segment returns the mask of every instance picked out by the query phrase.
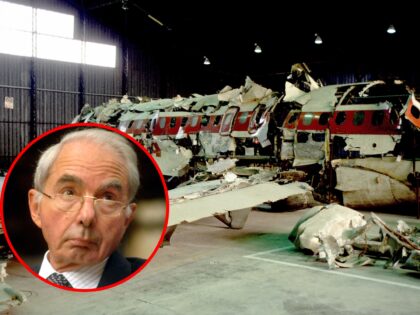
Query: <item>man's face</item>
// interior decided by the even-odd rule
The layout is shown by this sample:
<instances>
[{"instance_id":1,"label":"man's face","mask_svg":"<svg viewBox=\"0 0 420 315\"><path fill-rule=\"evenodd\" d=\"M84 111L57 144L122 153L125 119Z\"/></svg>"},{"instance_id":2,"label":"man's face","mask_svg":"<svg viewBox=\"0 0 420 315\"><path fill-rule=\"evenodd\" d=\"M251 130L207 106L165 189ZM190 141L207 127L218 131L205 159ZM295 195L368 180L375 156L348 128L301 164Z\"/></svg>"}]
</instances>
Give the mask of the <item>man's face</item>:
<instances>
[{"instance_id":1,"label":"man's face","mask_svg":"<svg viewBox=\"0 0 420 315\"><path fill-rule=\"evenodd\" d=\"M71 212L63 212L57 209L54 201L44 196L39 203L36 197L37 192L31 188L29 192L29 203L32 219L41 229L50 251L48 258L53 267L60 272L76 269L100 262L111 254L118 246L127 227L133 218L135 204L130 204L133 213L127 217L123 208L117 216L104 216L94 209L93 199L86 197L80 211ZM117 200L128 203L128 176L124 161L109 148L98 145L87 140L66 143L62 149L52 167L43 189L46 194L53 196L58 193L73 193L78 195Z\"/></svg>"}]
</instances>

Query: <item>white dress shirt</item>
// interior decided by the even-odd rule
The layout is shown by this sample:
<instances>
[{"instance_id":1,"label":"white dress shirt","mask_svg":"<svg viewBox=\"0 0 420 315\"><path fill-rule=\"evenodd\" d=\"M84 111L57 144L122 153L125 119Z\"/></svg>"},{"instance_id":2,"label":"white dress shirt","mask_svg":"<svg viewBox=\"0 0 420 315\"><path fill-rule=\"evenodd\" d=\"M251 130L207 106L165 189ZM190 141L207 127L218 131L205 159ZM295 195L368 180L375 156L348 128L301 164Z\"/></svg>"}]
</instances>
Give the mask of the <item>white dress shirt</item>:
<instances>
[{"instance_id":1,"label":"white dress shirt","mask_svg":"<svg viewBox=\"0 0 420 315\"><path fill-rule=\"evenodd\" d=\"M48 255L49 251L47 251L44 256L39 273L40 276L46 279L53 273L59 273L66 277L68 281L69 281L73 288L82 289L88 289L97 288L108 258L97 264L81 268L77 270L71 271L67 271L62 273L58 272L53 268L48 259Z\"/></svg>"}]
</instances>

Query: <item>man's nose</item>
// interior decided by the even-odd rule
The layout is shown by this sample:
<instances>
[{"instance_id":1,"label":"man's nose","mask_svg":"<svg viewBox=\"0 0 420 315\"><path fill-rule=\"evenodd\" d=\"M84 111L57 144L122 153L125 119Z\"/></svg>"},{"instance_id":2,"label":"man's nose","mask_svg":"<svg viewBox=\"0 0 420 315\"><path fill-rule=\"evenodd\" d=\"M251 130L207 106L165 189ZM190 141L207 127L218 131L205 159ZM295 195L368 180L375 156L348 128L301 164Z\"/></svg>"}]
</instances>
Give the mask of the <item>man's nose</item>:
<instances>
[{"instance_id":1,"label":"man's nose","mask_svg":"<svg viewBox=\"0 0 420 315\"><path fill-rule=\"evenodd\" d=\"M84 196L82 205L78 215L78 220L83 226L88 227L90 226L95 219L96 214L95 209L95 198L93 197L88 196Z\"/></svg>"}]
</instances>

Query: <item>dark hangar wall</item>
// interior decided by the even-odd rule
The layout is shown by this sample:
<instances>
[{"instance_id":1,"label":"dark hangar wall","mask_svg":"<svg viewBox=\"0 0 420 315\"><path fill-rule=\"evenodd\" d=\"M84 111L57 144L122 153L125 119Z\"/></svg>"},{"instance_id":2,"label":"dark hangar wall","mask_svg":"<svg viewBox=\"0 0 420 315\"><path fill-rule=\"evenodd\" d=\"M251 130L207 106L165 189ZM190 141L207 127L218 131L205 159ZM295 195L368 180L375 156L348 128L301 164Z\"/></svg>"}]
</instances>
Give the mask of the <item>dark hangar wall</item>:
<instances>
[{"instance_id":1,"label":"dark hangar wall","mask_svg":"<svg viewBox=\"0 0 420 315\"><path fill-rule=\"evenodd\" d=\"M158 59L149 47L143 49L137 44L132 44L129 40L125 41L122 34L104 25L85 10L85 40L117 46L116 68L109 68L71 63L0 54L0 169L7 169L21 150L33 138L50 129L63 124L70 123L85 103L97 106L113 97L121 98L123 90L123 44L127 42L128 66L128 78L126 86L129 95L134 96L164 97L174 95L173 86L169 84ZM75 30L74 39L83 39L82 15L84 11L80 9L79 1L57 1L49 0L15 1L8 1L73 15L75 16ZM14 109L8 109L4 107L5 96L14 97ZM122 18L117 14L115 19Z\"/></svg>"}]
</instances>

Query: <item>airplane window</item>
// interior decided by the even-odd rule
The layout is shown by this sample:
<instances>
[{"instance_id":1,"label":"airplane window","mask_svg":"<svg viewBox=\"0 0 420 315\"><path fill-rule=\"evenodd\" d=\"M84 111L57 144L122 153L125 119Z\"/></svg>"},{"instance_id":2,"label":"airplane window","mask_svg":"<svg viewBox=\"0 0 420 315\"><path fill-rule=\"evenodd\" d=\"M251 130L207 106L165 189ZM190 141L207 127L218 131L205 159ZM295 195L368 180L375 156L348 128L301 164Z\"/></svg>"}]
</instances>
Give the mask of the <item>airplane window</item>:
<instances>
[{"instance_id":1,"label":"airplane window","mask_svg":"<svg viewBox=\"0 0 420 315\"><path fill-rule=\"evenodd\" d=\"M193 116L191 122L191 127L195 127L197 125L198 121L198 116Z\"/></svg>"},{"instance_id":2,"label":"airplane window","mask_svg":"<svg viewBox=\"0 0 420 315\"><path fill-rule=\"evenodd\" d=\"M385 112L377 110L379 111L374 111L372 117L372 125L377 126L381 125L383 123L384 117L384 113Z\"/></svg>"},{"instance_id":3,"label":"airplane window","mask_svg":"<svg viewBox=\"0 0 420 315\"><path fill-rule=\"evenodd\" d=\"M232 118L232 114L230 113L226 116L225 117L223 125L224 128L228 127L231 122Z\"/></svg>"},{"instance_id":4,"label":"airplane window","mask_svg":"<svg viewBox=\"0 0 420 315\"><path fill-rule=\"evenodd\" d=\"M118 127L118 129L124 132L125 132L130 129L133 121L121 121Z\"/></svg>"},{"instance_id":5,"label":"airplane window","mask_svg":"<svg viewBox=\"0 0 420 315\"><path fill-rule=\"evenodd\" d=\"M363 121L364 121L365 113L362 111L356 111L355 113L354 111L353 121L353 125L358 126L362 125Z\"/></svg>"},{"instance_id":6,"label":"airplane window","mask_svg":"<svg viewBox=\"0 0 420 315\"><path fill-rule=\"evenodd\" d=\"M203 115L201 121L201 126L205 127L206 126L208 125L209 120L209 116L205 115Z\"/></svg>"},{"instance_id":7,"label":"airplane window","mask_svg":"<svg viewBox=\"0 0 420 315\"><path fill-rule=\"evenodd\" d=\"M415 106L414 105L411 107L411 111L410 111L414 118L416 119L420 118L420 113L419 109Z\"/></svg>"},{"instance_id":8,"label":"airplane window","mask_svg":"<svg viewBox=\"0 0 420 315\"><path fill-rule=\"evenodd\" d=\"M289 118L288 123L289 124L290 124L294 123L297 119L299 115L299 112L294 112L296 113L292 113L294 114Z\"/></svg>"},{"instance_id":9,"label":"airplane window","mask_svg":"<svg viewBox=\"0 0 420 315\"><path fill-rule=\"evenodd\" d=\"M329 113L327 112L323 113L322 113L319 118L319 124L322 126L327 125L329 118Z\"/></svg>"},{"instance_id":10,"label":"airplane window","mask_svg":"<svg viewBox=\"0 0 420 315\"><path fill-rule=\"evenodd\" d=\"M305 113L303 119L303 125L308 126L312 123L312 120L314 115L311 113Z\"/></svg>"},{"instance_id":11,"label":"airplane window","mask_svg":"<svg viewBox=\"0 0 420 315\"><path fill-rule=\"evenodd\" d=\"M246 121L248 116L248 112L242 112L239 118L239 122L240 124L244 124Z\"/></svg>"},{"instance_id":12,"label":"airplane window","mask_svg":"<svg viewBox=\"0 0 420 315\"><path fill-rule=\"evenodd\" d=\"M144 122L143 120L136 120L134 126L135 129L137 129L141 128Z\"/></svg>"},{"instance_id":13,"label":"airplane window","mask_svg":"<svg viewBox=\"0 0 420 315\"><path fill-rule=\"evenodd\" d=\"M344 124L344 123L346 119L346 112L342 111L338 112L338 113L336 117L335 122L337 125L341 125Z\"/></svg>"},{"instance_id":14,"label":"airplane window","mask_svg":"<svg viewBox=\"0 0 420 315\"><path fill-rule=\"evenodd\" d=\"M307 142L309 137L309 133L305 132L298 132L297 137L297 142L300 143L305 143Z\"/></svg>"},{"instance_id":15,"label":"airplane window","mask_svg":"<svg viewBox=\"0 0 420 315\"><path fill-rule=\"evenodd\" d=\"M131 129L133 126L135 122L135 120L131 121L130 120L128 127L128 129Z\"/></svg>"},{"instance_id":16,"label":"airplane window","mask_svg":"<svg viewBox=\"0 0 420 315\"><path fill-rule=\"evenodd\" d=\"M176 124L176 117L172 117L170 121L170 128L174 128Z\"/></svg>"},{"instance_id":17,"label":"airplane window","mask_svg":"<svg viewBox=\"0 0 420 315\"><path fill-rule=\"evenodd\" d=\"M312 139L316 142L324 142L325 140L325 133L323 132L321 133L313 133L312 135Z\"/></svg>"},{"instance_id":18,"label":"airplane window","mask_svg":"<svg viewBox=\"0 0 420 315\"><path fill-rule=\"evenodd\" d=\"M188 118L189 117L183 117L181 123L181 127L183 127L187 124Z\"/></svg>"},{"instance_id":19,"label":"airplane window","mask_svg":"<svg viewBox=\"0 0 420 315\"><path fill-rule=\"evenodd\" d=\"M390 123L394 125L398 123L399 121L399 119L397 111L394 109L393 109L390 114Z\"/></svg>"},{"instance_id":20,"label":"airplane window","mask_svg":"<svg viewBox=\"0 0 420 315\"><path fill-rule=\"evenodd\" d=\"M163 117L161 119L160 117L159 124L160 128L163 129L165 127L166 123L166 119L167 118Z\"/></svg>"}]
</instances>

